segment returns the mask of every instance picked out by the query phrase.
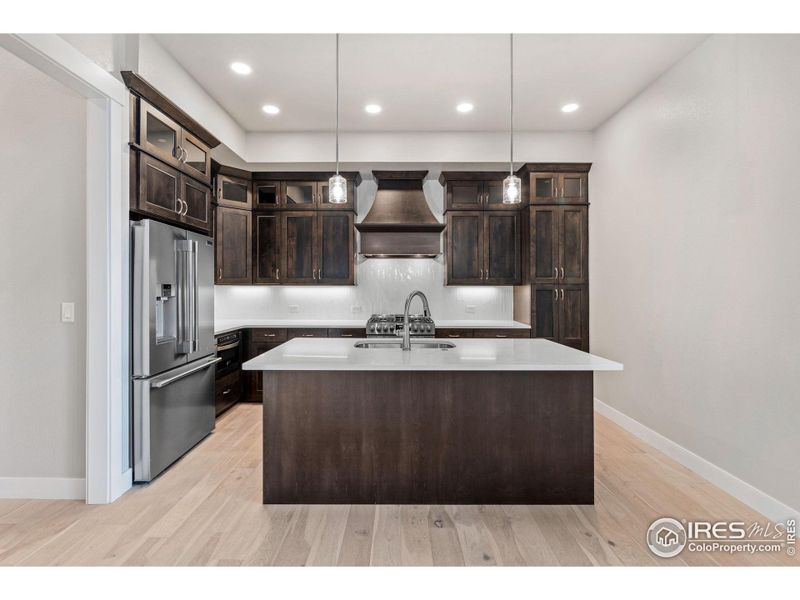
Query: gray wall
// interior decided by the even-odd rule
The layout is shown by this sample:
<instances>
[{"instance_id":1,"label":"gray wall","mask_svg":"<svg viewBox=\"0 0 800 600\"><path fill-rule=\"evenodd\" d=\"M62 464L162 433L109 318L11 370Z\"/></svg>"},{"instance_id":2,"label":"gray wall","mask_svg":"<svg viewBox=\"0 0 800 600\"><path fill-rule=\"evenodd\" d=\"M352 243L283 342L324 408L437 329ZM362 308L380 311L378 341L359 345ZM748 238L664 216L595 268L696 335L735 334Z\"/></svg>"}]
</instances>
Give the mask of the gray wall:
<instances>
[{"instance_id":1,"label":"gray wall","mask_svg":"<svg viewBox=\"0 0 800 600\"><path fill-rule=\"evenodd\" d=\"M800 444L800 181L797 172L800 155L800 36L712 36L596 131L591 186L590 229L592 352L625 362L625 373L596 376L597 398L795 509L800 508L798 465Z\"/></svg>"},{"instance_id":2,"label":"gray wall","mask_svg":"<svg viewBox=\"0 0 800 600\"><path fill-rule=\"evenodd\" d=\"M84 478L85 400L85 185L86 123L85 100L4 50L0 48L0 184L0 329L3 341L0 350L0 478L31 477ZM63 300L76 302L75 324L60 323L60 304Z\"/></svg>"}]
</instances>

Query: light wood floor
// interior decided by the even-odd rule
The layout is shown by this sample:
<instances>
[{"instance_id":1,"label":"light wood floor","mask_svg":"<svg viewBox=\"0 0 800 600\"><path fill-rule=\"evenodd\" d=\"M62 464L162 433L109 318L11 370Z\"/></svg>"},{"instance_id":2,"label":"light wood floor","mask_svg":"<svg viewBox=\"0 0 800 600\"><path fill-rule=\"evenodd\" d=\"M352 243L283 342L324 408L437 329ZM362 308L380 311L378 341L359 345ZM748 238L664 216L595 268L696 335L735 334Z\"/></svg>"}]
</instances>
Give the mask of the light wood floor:
<instances>
[{"instance_id":1,"label":"light wood floor","mask_svg":"<svg viewBox=\"0 0 800 600\"><path fill-rule=\"evenodd\" d=\"M645 545L646 528L658 517L752 520L766 519L604 418L596 414L596 504L592 506L463 506L329 505L265 506L261 504L261 406L240 404L219 419L215 433L150 486L137 486L113 505L91 507L77 501L32 501L0 500L0 565L621 565L745 565L800 564L784 555L699 554L686 552L670 560L654 558Z\"/></svg>"}]
</instances>

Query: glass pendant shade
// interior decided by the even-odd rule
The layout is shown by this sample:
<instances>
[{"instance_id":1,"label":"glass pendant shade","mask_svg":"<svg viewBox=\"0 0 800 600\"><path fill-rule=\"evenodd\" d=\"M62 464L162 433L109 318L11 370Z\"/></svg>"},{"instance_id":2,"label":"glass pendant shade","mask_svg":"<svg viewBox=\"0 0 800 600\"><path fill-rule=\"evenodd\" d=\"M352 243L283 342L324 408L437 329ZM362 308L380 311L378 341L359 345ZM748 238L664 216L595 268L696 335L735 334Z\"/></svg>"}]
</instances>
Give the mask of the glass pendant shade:
<instances>
[{"instance_id":1,"label":"glass pendant shade","mask_svg":"<svg viewBox=\"0 0 800 600\"><path fill-rule=\"evenodd\" d=\"M502 200L504 204L517 204L521 202L521 179L512 174L511 174L503 180L503 198Z\"/></svg>"},{"instance_id":2,"label":"glass pendant shade","mask_svg":"<svg viewBox=\"0 0 800 600\"><path fill-rule=\"evenodd\" d=\"M337 173L329 179L329 203L342 204L347 203L347 184L344 177Z\"/></svg>"}]
</instances>

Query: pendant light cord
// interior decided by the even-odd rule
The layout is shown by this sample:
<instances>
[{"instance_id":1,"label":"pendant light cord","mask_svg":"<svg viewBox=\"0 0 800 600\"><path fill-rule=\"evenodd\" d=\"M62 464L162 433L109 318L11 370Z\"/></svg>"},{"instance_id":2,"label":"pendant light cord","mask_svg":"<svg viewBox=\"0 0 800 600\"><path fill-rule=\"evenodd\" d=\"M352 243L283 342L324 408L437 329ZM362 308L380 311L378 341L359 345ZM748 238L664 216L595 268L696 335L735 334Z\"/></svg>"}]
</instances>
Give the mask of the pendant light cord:
<instances>
[{"instance_id":1,"label":"pendant light cord","mask_svg":"<svg viewBox=\"0 0 800 600\"><path fill-rule=\"evenodd\" d=\"M514 81L513 83L514 75L514 59L513 36L513 32L510 35L510 175L513 175L513 162L514 140Z\"/></svg>"},{"instance_id":2,"label":"pendant light cord","mask_svg":"<svg viewBox=\"0 0 800 600\"><path fill-rule=\"evenodd\" d=\"M335 143L336 163L336 174L339 175L339 35L337 32L336 37L336 66L335 70L336 74L336 139Z\"/></svg>"}]
</instances>

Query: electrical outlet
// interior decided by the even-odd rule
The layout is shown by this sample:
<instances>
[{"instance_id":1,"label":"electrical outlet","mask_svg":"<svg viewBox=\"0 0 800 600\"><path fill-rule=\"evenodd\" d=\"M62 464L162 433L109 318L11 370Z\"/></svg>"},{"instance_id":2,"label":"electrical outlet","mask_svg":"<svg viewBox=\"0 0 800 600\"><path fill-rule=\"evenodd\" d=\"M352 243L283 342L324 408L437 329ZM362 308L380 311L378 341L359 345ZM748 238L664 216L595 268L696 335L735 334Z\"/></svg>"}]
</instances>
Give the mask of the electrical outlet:
<instances>
[{"instance_id":1,"label":"electrical outlet","mask_svg":"<svg viewBox=\"0 0 800 600\"><path fill-rule=\"evenodd\" d=\"M288 308L290 313L298 313L299 311L299 306L297 305L289 305Z\"/></svg>"},{"instance_id":2,"label":"electrical outlet","mask_svg":"<svg viewBox=\"0 0 800 600\"><path fill-rule=\"evenodd\" d=\"M362 306L360 305L352 305L351 308L351 313L354 314L360 314L362 311Z\"/></svg>"},{"instance_id":3,"label":"electrical outlet","mask_svg":"<svg viewBox=\"0 0 800 600\"><path fill-rule=\"evenodd\" d=\"M75 307L74 303L70 302L61 302L61 321L64 323L74 323L75 319Z\"/></svg>"},{"instance_id":4,"label":"electrical outlet","mask_svg":"<svg viewBox=\"0 0 800 600\"><path fill-rule=\"evenodd\" d=\"M466 305L465 308L465 312L470 314L475 313L476 309L475 305Z\"/></svg>"}]
</instances>

